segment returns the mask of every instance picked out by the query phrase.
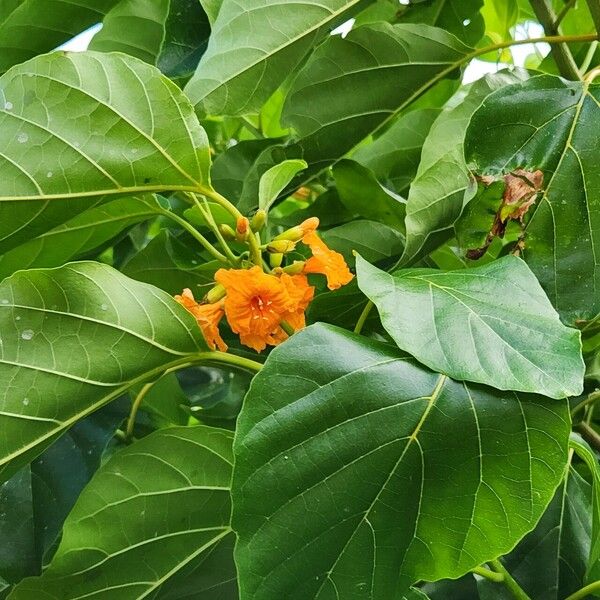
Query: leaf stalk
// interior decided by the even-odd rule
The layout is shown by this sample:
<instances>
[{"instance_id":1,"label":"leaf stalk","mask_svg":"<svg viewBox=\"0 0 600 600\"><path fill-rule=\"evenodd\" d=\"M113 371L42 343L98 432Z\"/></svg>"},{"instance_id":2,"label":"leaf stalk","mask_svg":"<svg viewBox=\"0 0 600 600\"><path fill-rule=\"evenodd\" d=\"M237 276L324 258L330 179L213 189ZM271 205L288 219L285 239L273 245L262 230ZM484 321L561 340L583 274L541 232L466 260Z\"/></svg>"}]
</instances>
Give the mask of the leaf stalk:
<instances>
[{"instance_id":1,"label":"leaf stalk","mask_svg":"<svg viewBox=\"0 0 600 600\"><path fill-rule=\"evenodd\" d=\"M511 593L516 600L531 600L531 599L520 586L498 559L489 562L490 566L498 573L503 574L503 580L502 582Z\"/></svg>"}]
</instances>

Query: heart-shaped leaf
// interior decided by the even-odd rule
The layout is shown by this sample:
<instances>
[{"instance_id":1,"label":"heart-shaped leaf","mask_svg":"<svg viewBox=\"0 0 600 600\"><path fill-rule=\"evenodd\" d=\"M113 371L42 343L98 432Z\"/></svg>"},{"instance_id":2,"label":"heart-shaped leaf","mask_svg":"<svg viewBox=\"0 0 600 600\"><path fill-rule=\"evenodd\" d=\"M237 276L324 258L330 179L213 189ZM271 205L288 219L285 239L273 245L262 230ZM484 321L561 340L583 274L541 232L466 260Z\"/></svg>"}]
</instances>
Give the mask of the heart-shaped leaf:
<instances>
[{"instance_id":1,"label":"heart-shaped leaf","mask_svg":"<svg viewBox=\"0 0 600 600\"><path fill-rule=\"evenodd\" d=\"M570 420L566 401L549 402L545 397L503 392L478 385L459 383L423 367L393 347L330 326L314 325L300 332L270 354L262 371L255 377L240 414L234 447L235 465L232 485L233 527L237 534L236 559L242 600L341 598L398 598L413 581L458 577L472 568L509 550L536 524L562 478L566 464Z\"/></svg>"},{"instance_id":2,"label":"heart-shaped leaf","mask_svg":"<svg viewBox=\"0 0 600 600\"><path fill-rule=\"evenodd\" d=\"M232 461L232 434L219 429L197 426L159 430L113 456L94 476L82 493L65 523L62 541L48 569L39 577L23 580L11 593L10 600L32 600L36 598L67 600L90 596L108 599L134 600L155 594L164 584L173 584L172 579L203 561L221 545L231 548L233 537L229 524L231 506L229 492ZM230 553L226 563L206 573L204 583L196 588L200 598L209 590L228 598L235 592L235 569Z\"/></svg>"},{"instance_id":3,"label":"heart-shaped leaf","mask_svg":"<svg viewBox=\"0 0 600 600\"><path fill-rule=\"evenodd\" d=\"M108 266L96 263L74 263L58 269L21 271L0 283L0 333L2 342L0 364L0 470L4 480L21 465L27 463L74 423L124 392L130 387L162 373L167 368L189 360L190 355L206 348L194 318L167 294L151 286L131 280Z\"/></svg>"},{"instance_id":4,"label":"heart-shaped leaf","mask_svg":"<svg viewBox=\"0 0 600 600\"><path fill-rule=\"evenodd\" d=\"M0 78L0 143L3 155L0 165L0 179L4 182L0 193L0 253L48 230L110 196L169 190L198 191L208 186L210 160L206 136L184 94L154 67L125 54L80 53L55 53L35 58L12 69Z\"/></svg>"},{"instance_id":5,"label":"heart-shaped leaf","mask_svg":"<svg viewBox=\"0 0 600 600\"><path fill-rule=\"evenodd\" d=\"M522 260L511 255L477 268L446 272L429 269L408 269L389 274L356 257L359 287L378 308L383 326L400 348L406 351L431 368L457 379L484 383L503 390L515 390L542 394L555 398L580 395L583 390L584 363L581 352L580 331L564 326L532 273Z\"/></svg>"},{"instance_id":6,"label":"heart-shaped leaf","mask_svg":"<svg viewBox=\"0 0 600 600\"><path fill-rule=\"evenodd\" d=\"M553 304L566 322L591 319L600 312L600 204L600 171L598 167L597 136L600 125L600 85L587 82L568 82L557 77L541 76L524 82L504 87L489 96L472 117L465 139L465 156L472 170L479 175L501 175L523 167L529 171L541 170L544 174L543 193L527 226L522 255L538 278Z\"/></svg>"}]
</instances>

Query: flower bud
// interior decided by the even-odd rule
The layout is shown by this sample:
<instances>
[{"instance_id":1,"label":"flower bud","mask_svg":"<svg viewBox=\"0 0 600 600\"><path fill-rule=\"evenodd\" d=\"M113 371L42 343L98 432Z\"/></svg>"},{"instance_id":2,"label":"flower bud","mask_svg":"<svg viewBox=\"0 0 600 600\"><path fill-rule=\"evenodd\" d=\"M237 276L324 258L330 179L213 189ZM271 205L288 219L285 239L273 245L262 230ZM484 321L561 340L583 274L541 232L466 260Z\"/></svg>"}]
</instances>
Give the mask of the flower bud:
<instances>
[{"instance_id":1,"label":"flower bud","mask_svg":"<svg viewBox=\"0 0 600 600\"><path fill-rule=\"evenodd\" d=\"M263 209L259 209L252 218L250 225L252 231L257 232L261 231L266 221L267 216L267 212Z\"/></svg>"},{"instance_id":2,"label":"flower bud","mask_svg":"<svg viewBox=\"0 0 600 600\"><path fill-rule=\"evenodd\" d=\"M270 242L267 246L267 251L271 253L282 253L284 254L294 250L296 245L295 242L288 240L278 240Z\"/></svg>"},{"instance_id":3,"label":"flower bud","mask_svg":"<svg viewBox=\"0 0 600 600\"><path fill-rule=\"evenodd\" d=\"M225 288L222 284L218 284L211 288L207 293L204 298L207 303L213 304L219 301L226 296L226 292Z\"/></svg>"},{"instance_id":4,"label":"flower bud","mask_svg":"<svg viewBox=\"0 0 600 600\"><path fill-rule=\"evenodd\" d=\"M311 217L300 224L300 228L302 229L304 235L311 232L315 231L318 227L320 223L319 219L316 217Z\"/></svg>"},{"instance_id":5,"label":"flower bud","mask_svg":"<svg viewBox=\"0 0 600 600\"><path fill-rule=\"evenodd\" d=\"M246 217L238 217L236 225L236 239L239 241L245 241L247 238L250 230L250 226L249 221Z\"/></svg>"},{"instance_id":6,"label":"flower bud","mask_svg":"<svg viewBox=\"0 0 600 600\"><path fill-rule=\"evenodd\" d=\"M286 265L288 266L283 267L282 271L290 275L294 275L299 274L303 271L305 265L305 261L295 261L290 265Z\"/></svg>"},{"instance_id":7,"label":"flower bud","mask_svg":"<svg viewBox=\"0 0 600 600\"><path fill-rule=\"evenodd\" d=\"M271 268L275 269L281 266L284 256L282 253L273 253L269 254L269 261Z\"/></svg>"},{"instance_id":8,"label":"flower bud","mask_svg":"<svg viewBox=\"0 0 600 600\"><path fill-rule=\"evenodd\" d=\"M230 225L226 224L222 224L218 226L221 233L226 240L232 240L236 239L236 233Z\"/></svg>"},{"instance_id":9,"label":"flower bud","mask_svg":"<svg viewBox=\"0 0 600 600\"><path fill-rule=\"evenodd\" d=\"M315 231L319 224L319 219L316 217L311 217L300 224L285 231L274 238L275 241L282 240L289 240L296 242L300 240L308 233Z\"/></svg>"}]
</instances>

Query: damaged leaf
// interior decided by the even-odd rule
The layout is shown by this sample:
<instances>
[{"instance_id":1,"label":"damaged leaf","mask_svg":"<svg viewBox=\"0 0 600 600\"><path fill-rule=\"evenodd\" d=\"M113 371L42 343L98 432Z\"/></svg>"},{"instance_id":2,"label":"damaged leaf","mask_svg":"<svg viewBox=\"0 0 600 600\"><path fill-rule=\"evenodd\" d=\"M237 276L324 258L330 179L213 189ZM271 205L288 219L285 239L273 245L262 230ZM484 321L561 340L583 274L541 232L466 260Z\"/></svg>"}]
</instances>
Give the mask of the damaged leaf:
<instances>
[{"instance_id":1,"label":"damaged leaf","mask_svg":"<svg viewBox=\"0 0 600 600\"><path fill-rule=\"evenodd\" d=\"M480 190L476 198L470 203L456 226L457 237L461 247L466 248L466 257L472 260L478 260L485 254L495 238L504 238L509 221L518 221L520 228L514 253L519 253L523 246L524 218L535 203L543 184L544 176L542 170L531 171L517 169L497 178L491 175L475 176L480 184Z\"/></svg>"}]
</instances>

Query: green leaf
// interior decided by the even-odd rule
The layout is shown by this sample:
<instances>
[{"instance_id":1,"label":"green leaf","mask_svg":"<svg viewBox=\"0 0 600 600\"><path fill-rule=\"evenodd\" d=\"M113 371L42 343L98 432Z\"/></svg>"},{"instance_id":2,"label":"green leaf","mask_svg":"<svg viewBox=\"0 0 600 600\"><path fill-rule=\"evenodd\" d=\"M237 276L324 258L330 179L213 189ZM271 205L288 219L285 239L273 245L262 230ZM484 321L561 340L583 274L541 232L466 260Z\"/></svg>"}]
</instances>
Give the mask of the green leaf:
<instances>
[{"instance_id":1,"label":"green leaf","mask_svg":"<svg viewBox=\"0 0 600 600\"><path fill-rule=\"evenodd\" d=\"M153 287L131 280L108 266L96 263L73 263L59 269L20 271L0 284L0 327L3 353L0 362L0 426L3 432L0 442L0 471L6 480L21 465L30 461L74 423L125 392L131 386L149 379L170 367L189 360L189 355L206 348L194 318L167 294Z\"/></svg>"},{"instance_id":2,"label":"green leaf","mask_svg":"<svg viewBox=\"0 0 600 600\"><path fill-rule=\"evenodd\" d=\"M192 76L200 59L207 47L210 34L210 23L207 15L197 0L171 0L169 15L165 24L165 32L163 44L156 63L162 72L172 79L176 80L181 85Z\"/></svg>"},{"instance_id":3,"label":"green leaf","mask_svg":"<svg viewBox=\"0 0 600 600\"><path fill-rule=\"evenodd\" d=\"M169 231L163 230L144 248L130 259L122 268L123 273L133 279L153 285L167 292L171 295L178 294L185 288L190 288L196 297L201 298L214 284L214 272L223 265L219 261L213 260L208 261L198 253L194 251L195 246L185 242L172 235Z\"/></svg>"},{"instance_id":4,"label":"green leaf","mask_svg":"<svg viewBox=\"0 0 600 600\"><path fill-rule=\"evenodd\" d=\"M600 172L597 168L596 133L600 124L600 85L589 85L583 82L569 82L550 76L540 76L525 82L502 88L489 96L473 116L466 135L465 156L472 169L479 174L502 174L524 166L529 170L541 169L544 174L544 193L526 227L525 248L522 255L538 278L555 307L566 322L573 323L579 319L588 320L600 312L600 234L600 196L594 191L600 187Z\"/></svg>"},{"instance_id":5,"label":"green leaf","mask_svg":"<svg viewBox=\"0 0 600 600\"><path fill-rule=\"evenodd\" d=\"M556 399L582 394L584 369L579 331L564 326L534 276L522 260L511 255L482 266L467 270L444 272L431 269L406 269L390 274L375 267L357 256L357 272L359 287L377 306L384 327L401 349L406 350L427 366L457 379L484 383L499 389L539 393Z\"/></svg>"},{"instance_id":6,"label":"green leaf","mask_svg":"<svg viewBox=\"0 0 600 600\"><path fill-rule=\"evenodd\" d=\"M118 4L120 0L79 0L75 3L68 0L52 0L51 5L45 0L4 0L0 4L0 73L4 72L14 65L54 49L78 34L101 21L106 13Z\"/></svg>"},{"instance_id":7,"label":"green leaf","mask_svg":"<svg viewBox=\"0 0 600 600\"><path fill-rule=\"evenodd\" d=\"M124 198L112 201L95 208L89 209L63 224L9 251L0 257L0 280L21 269L32 268L57 267L75 258L82 257L98 248L133 225L156 216L161 210L153 196Z\"/></svg>"},{"instance_id":8,"label":"green leaf","mask_svg":"<svg viewBox=\"0 0 600 600\"><path fill-rule=\"evenodd\" d=\"M409 112L393 123L391 127L371 143L360 146L352 155L351 158L371 170L377 178L387 187L398 193L404 192L408 187L416 174L424 141L434 121L440 113L439 109L426 108Z\"/></svg>"},{"instance_id":9,"label":"green leaf","mask_svg":"<svg viewBox=\"0 0 600 600\"><path fill-rule=\"evenodd\" d=\"M39 568L39 562L34 542L35 534L30 468L27 466L20 470L9 480L0 485L0 534L2 538L2 544L0 548L0 575L8 581L14 583L26 576L35 573Z\"/></svg>"},{"instance_id":10,"label":"green leaf","mask_svg":"<svg viewBox=\"0 0 600 600\"><path fill-rule=\"evenodd\" d=\"M262 0L245 0L243 5L234 0L224 0L215 21L207 50L202 58L195 74L184 90L200 112L218 115L236 115L258 112L262 105L299 63L315 43L327 35L328 29L343 20L343 16L362 0L302 0L291 4L267 3Z\"/></svg>"},{"instance_id":11,"label":"green leaf","mask_svg":"<svg viewBox=\"0 0 600 600\"><path fill-rule=\"evenodd\" d=\"M301 138L305 160L316 169L321 169L341 157L400 111L408 106L436 83L457 69L471 50L451 34L443 30L425 25L402 24L393 26L386 22L357 28L344 37L332 36L317 48L295 78L283 109L283 124L292 126Z\"/></svg>"},{"instance_id":12,"label":"green leaf","mask_svg":"<svg viewBox=\"0 0 600 600\"><path fill-rule=\"evenodd\" d=\"M406 209L405 200L390 190L381 185L370 170L356 162L349 160L342 160L336 164L333 170L333 174L341 201L350 211L368 219L384 223L402 232L404 231L404 220Z\"/></svg>"},{"instance_id":13,"label":"green leaf","mask_svg":"<svg viewBox=\"0 0 600 600\"><path fill-rule=\"evenodd\" d=\"M0 253L54 227L111 196L177 189L197 191L208 186L210 158L207 139L189 103L179 89L155 68L124 54L80 53L54 53L39 57L12 69L1 77L0 86L0 140L4 158L0 163L0 178L3 182L0 198Z\"/></svg>"},{"instance_id":14,"label":"green leaf","mask_svg":"<svg viewBox=\"0 0 600 600\"><path fill-rule=\"evenodd\" d=\"M459 383L429 370L392 347L327 325L314 325L298 333L270 354L263 369L254 379L240 416L234 445L235 465L232 486L233 511L232 524L238 536L236 556L242 600L274 599L341 598L397 598L414 581L460 576L475 566L510 550L524 534L532 529L552 497L565 469L570 422L566 401L550 403L544 397L503 392L477 385Z\"/></svg>"},{"instance_id":15,"label":"green leaf","mask_svg":"<svg viewBox=\"0 0 600 600\"><path fill-rule=\"evenodd\" d=\"M257 208L258 204L260 181L262 175L275 166L283 162L290 160L301 160L302 150L297 144L277 144L266 147L258 156L245 175L241 192L239 198L238 207L241 212L248 213ZM303 182L295 180L294 187L297 187Z\"/></svg>"},{"instance_id":16,"label":"green leaf","mask_svg":"<svg viewBox=\"0 0 600 600\"><path fill-rule=\"evenodd\" d=\"M96 474L82 493L65 524L63 538L53 561L41 577L26 579L17 586L10 595L11 600L32 600L39 597L66 600L89 596L108 599L136 599L155 594L163 584L183 570L202 562L221 542L233 538L229 524L231 505L229 494L232 459L231 446L232 436L229 432L199 426L160 430L114 455ZM229 597L231 587L235 587L235 570L230 557L227 578L213 576L211 595L216 598L219 592Z\"/></svg>"},{"instance_id":17,"label":"green leaf","mask_svg":"<svg viewBox=\"0 0 600 600\"><path fill-rule=\"evenodd\" d=\"M102 28L92 39L88 49L103 52L122 52L143 60L148 63L154 65L160 52L165 32L165 25L169 12L169 0L122 0L107 13L103 21Z\"/></svg>"},{"instance_id":18,"label":"green leaf","mask_svg":"<svg viewBox=\"0 0 600 600\"><path fill-rule=\"evenodd\" d=\"M200 3L207 15L212 26L216 20L218 14L222 4L223 4L223 0L200 0Z\"/></svg>"},{"instance_id":19,"label":"green leaf","mask_svg":"<svg viewBox=\"0 0 600 600\"><path fill-rule=\"evenodd\" d=\"M484 99L491 91L505 86L518 80L525 75L517 71L513 73L501 73L484 77L471 86L465 98L457 104L451 103L441 114L433 124L424 144L416 177L411 186L406 205L406 246L402 263L411 264L438 247L453 235L453 225L460 215L464 207L474 195L476 189L472 182L465 162L463 147L467 127L472 115Z\"/></svg>"},{"instance_id":20,"label":"green leaf","mask_svg":"<svg viewBox=\"0 0 600 600\"><path fill-rule=\"evenodd\" d=\"M452 33L464 42L470 45L475 45L481 38L485 29L484 19L479 11L483 4L483 0L434 0L433 2L423 3L417 3L401 8L401 12L398 18L403 22L424 23L442 28Z\"/></svg>"},{"instance_id":21,"label":"green leaf","mask_svg":"<svg viewBox=\"0 0 600 600\"><path fill-rule=\"evenodd\" d=\"M281 193L298 173L307 168L307 164L304 160L292 159L278 164L269 169L260 177L258 199L259 208L268 211Z\"/></svg>"},{"instance_id":22,"label":"green leaf","mask_svg":"<svg viewBox=\"0 0 600 600\"><path fill-rule=\"evenodd\" d=\"M280 140L266 139L248 140L242 141L227 149L215 159L211 171L212 184L217 191L232 201L237 203L241 197L245 179L261 153L279 142Z\"/></svg>"},{"instance_id":23,"label":"green leaf","mask_svg":"<svg viewBox=\"0 0 600 600\"><path fill-rule=\"evenodd\" d=\"M364 220L356 220L322 232L322 237L329 247L343 254L347 262L352 265L356 262L353 252L357 252L371 262L375 262L401 254L403 247L403 236L395 229L379 222Z\"/></svg>"},{"instance_id":24,"label":"green leaf","mask_svg":"<svg viewBox=\"0 0 600 600\"><path fill-rule=\"evenodd\" d=\"M591 475L592 481L592 512L591 544L586 573L586 582L590 583L596 580L600 579L600 466L597 455L583 439L577 434L571 434L570 445L585 463Z\"/></svg>"},{"instance_id":25,"label":"green leaf","mask_svg":"<svg viewBox=\"0 0 600 600\"><path fill-rule=\"evenodd\" d=\"M524 538L511 553L503 558L503 564L532 600L562 600L583 586L590 545L591 515L591 492L590 485L571 467L547 509L535 529ZM478 578L479 600L514 600L514 596L503 586L485 579Z\"/></svg>"}]
</instances>

